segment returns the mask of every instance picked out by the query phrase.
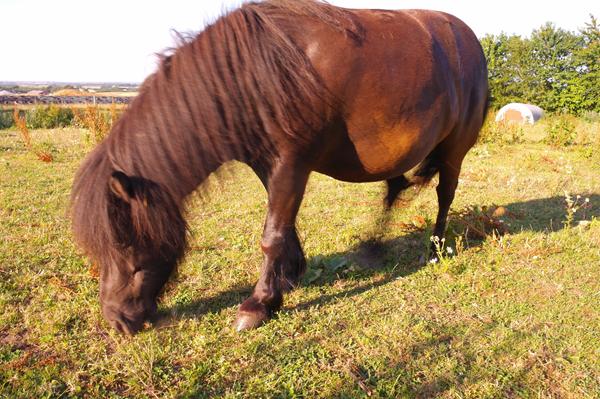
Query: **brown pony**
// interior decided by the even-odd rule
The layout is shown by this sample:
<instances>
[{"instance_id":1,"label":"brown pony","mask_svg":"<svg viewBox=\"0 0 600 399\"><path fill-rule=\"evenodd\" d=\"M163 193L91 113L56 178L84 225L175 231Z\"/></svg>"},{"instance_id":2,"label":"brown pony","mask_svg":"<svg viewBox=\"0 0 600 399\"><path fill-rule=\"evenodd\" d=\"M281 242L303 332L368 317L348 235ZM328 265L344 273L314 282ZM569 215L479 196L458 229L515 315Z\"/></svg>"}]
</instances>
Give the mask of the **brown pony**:
<instances>
[{"instance_id":1,"label":"brown pony","mask_svg":"<svg viewBox=\"0 0 600 399\"><path fill-rule=\"evenodd\" d=\"M447 13L419 10L391 11L342 9L312 0L275 0L247 4L223 17L164 58L157 72L145 81L137 97L106 139L85 159L75 179L72 194L73 231L79 244L100 267L100 300L105 318L118 330L132 335L155 312L157 296L186 249L186 223L182 214L186 197L223 163L236 159L251 166L266 187L269 203L261 246L265 256L261 275L251 296L241 304L235 326L239 330L258 327L282 307L283 293L296 285L306 266L294 223L310 173L314 171L350 182L387 181L386 206L391 206L400 192L414 184L425 183L439 172L438 198L439 208L434 234L442 237L464 156L476 140L487 110L487 66L477 38L464 23Z\"/></svg>"}]
</instances>

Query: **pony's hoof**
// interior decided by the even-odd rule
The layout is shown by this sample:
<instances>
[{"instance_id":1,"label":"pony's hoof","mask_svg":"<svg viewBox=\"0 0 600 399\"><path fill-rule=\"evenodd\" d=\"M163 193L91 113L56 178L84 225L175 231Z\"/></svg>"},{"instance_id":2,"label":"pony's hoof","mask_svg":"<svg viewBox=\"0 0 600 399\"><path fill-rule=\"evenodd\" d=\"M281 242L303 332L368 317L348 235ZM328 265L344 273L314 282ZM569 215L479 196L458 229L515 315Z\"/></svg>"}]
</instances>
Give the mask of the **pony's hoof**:
<instances>
[{"instance_id":1,"label":"pony's hoof","mask_svg":"<svg viewBox=\"0 0 600 399\"><path fill-rule=\"evenodd\" d=\"M254 329L259 327L268 321L268 317L264 314L256 313L238 312L238 315L234 323L234 327L237 332L240 332L246 330Z\"/></svg>"},{"instance_id":2,"label":"pony's hoof","mask_svg":"<svg viewBox=\"0 0 600 399\"><path fill-rule=\"evenodd\" d=\"M234 327L238 332L251 329L257 328L269 320L272 314L266 306L258 301L254 297L249 297L240 305L234 325Z\"/></svg>"},{"instance_id":3,"label":"pony's hoof","mask_svg":"<svg viewBox=\"0 0 600 399\"><path fill-rule=\"evenodd\" d=\"M243 314L239 315L235 320L234 327L237 332L241 332L247 330L252 330L261 326L265 323L268 319L262 315L252 314Z\"/></svg>"}]
</instances>

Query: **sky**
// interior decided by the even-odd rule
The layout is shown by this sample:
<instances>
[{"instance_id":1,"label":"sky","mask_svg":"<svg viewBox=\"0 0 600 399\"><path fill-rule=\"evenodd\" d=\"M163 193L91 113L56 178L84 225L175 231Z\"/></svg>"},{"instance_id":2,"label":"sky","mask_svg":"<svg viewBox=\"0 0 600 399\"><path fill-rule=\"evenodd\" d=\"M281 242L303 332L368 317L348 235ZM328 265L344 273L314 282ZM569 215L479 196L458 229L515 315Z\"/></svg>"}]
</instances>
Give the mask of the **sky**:
<instances>
[{"instance_id":1,"label":"sky","mask_svg":"<svg viewBox=\"0 0 600 399\"><path fill-rule=\"evenodd\" d=\"M197 32L220 15L240 4L239 0L5 0L0 0L0 36L3 40L0 58L0 81L114 82L140 82L156 69L156 53L174 44L173 30L184 32ZM486 34L513 33L526 36L549 20L567 30L575 31L590 20L589 13L600 18L600 0L543 1L509 0L491 2L470 0L464 1L418 0L329 0L331 4L352 8L385 8L389 9L412 8L435 9L448 12L462 19L481 37Z\"/></svg>"}]
</instances>

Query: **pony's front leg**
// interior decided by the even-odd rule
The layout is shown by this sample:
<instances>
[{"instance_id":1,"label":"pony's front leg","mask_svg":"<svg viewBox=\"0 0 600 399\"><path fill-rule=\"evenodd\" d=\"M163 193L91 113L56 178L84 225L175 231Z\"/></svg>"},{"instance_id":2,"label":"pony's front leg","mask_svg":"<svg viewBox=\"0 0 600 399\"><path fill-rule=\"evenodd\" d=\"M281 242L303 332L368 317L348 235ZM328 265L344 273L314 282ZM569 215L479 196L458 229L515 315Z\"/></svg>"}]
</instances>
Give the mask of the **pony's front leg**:
<instances>
[{"instance_id":1,"label":"pony's front leg","mask_svg":"<svg viewBox=\"0 0 600 399\"><path fill-rule=\"evenodd\" d=\"M304 192L309 172L295 164L282 163L274 168L266 180L269 197L268 212L261 242L261 247L264 253L264 258L261 275L253 291L252 295L241 304L234 326L239 331L258 327L272 317L274 313L280 309L283 301L283 293L296 286L306 267L306 261L295 229L295 220Z\"/></svg>"}]
</instances>

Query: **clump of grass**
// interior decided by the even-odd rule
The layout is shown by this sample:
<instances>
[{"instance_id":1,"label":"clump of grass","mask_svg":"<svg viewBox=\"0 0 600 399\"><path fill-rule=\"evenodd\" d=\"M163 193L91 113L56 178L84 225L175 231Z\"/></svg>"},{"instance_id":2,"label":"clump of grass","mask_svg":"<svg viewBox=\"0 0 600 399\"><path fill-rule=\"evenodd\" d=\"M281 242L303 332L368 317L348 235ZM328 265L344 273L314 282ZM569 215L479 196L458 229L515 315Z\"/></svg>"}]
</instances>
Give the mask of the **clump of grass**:
<instances>
[{"instance_id":1,"label":"clump of grass","mask_svg":"<svg viewBox=\"0 0 600 399\"><path fill-rule=\"evenodd\" d=\"M548 144L554 147L562 147L569 146L574 144L577 137L576 129L574 124L566 117L559 117L555 122L551 124L544 139L544 143Z\"/></svg>"},{"instance_id":2,"label":"clump of grass","mask_svg":"<svg viewBox=\"0 0 600 399\"><path fill-rule=\"evenodd\" d=\"M51 153L47 151L35 149L32 143L30 132L29 132L25 118L20 115L18 110L16 108L13 113L13 117L15 125L20 134L26 148L35 155L40 160L48 163L53 161L53 157Z\"/></svg>"}]
</instances>

